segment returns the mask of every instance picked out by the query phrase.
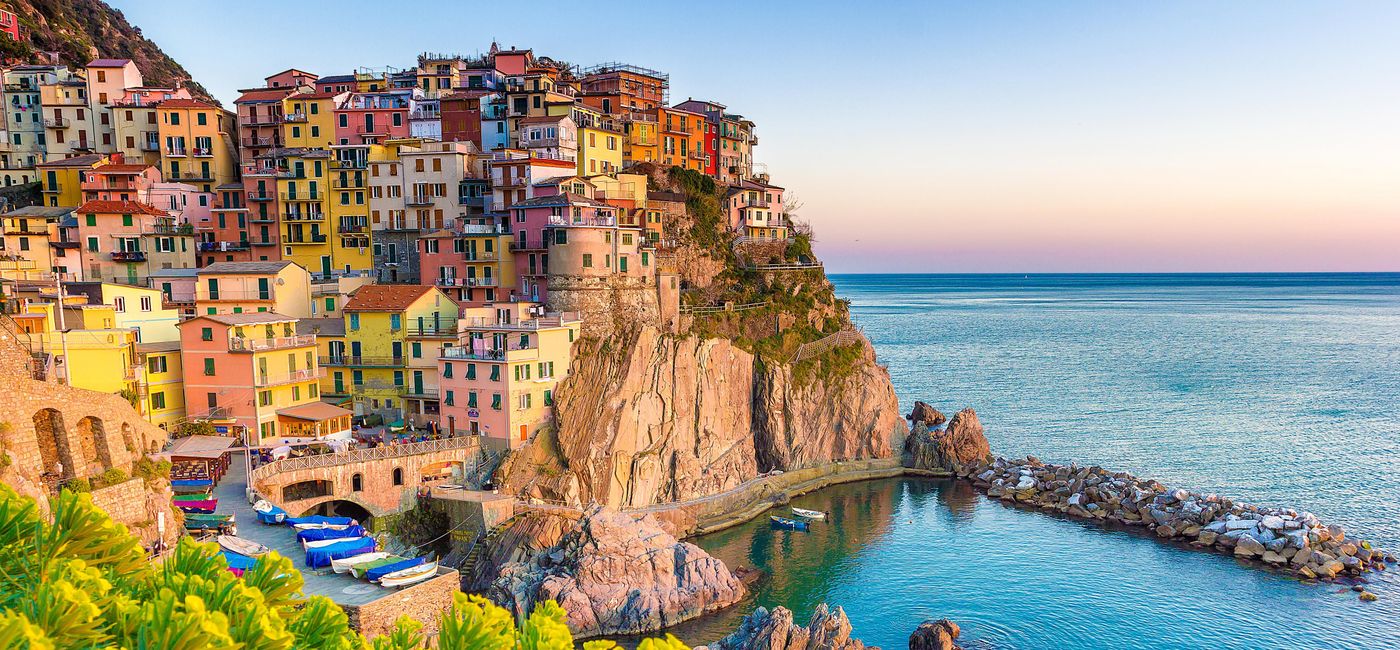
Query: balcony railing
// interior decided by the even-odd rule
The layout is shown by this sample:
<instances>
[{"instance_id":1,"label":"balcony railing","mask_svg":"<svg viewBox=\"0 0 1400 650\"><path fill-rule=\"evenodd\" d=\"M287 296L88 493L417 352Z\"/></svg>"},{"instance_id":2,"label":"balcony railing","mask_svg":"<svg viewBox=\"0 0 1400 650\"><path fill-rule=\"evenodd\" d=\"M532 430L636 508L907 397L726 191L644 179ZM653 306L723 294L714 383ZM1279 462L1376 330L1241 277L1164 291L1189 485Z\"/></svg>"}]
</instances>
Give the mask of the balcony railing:
<instances>
[{"instance_id":1,"label":"balcony railing","mask_svg":"<svg viewBox=\"0 0 1400 650\"><path fill-rule=\"evenodd\" d=\"M215 292L209 292L201 290L197 295L198 300L205 301L219 301L223 300L236 301L269 301L273 300L274 293L270 289L266 291L258 290L222 290Z\"/></svg>"},{"instance_id":2,"label":"balcony railing","mask_svg":"<svg viewBox=\"0 0 1400 650\"><path fill-rule=\"evenodd\" d=\"M71 121L66 118L58 117L45 119L44 122L45 126L49 128L66 128L71 126Z\"/></svg>"},{"instance_id":3,"label":"balcony railing","mask_svg":"<svg viewBox=\"0 0 1400 650\"><path fill-rule=\"evenodd\" d=\"M412 206L421 206L430 205L433 201L434 197L427 195L419 194L416 194L405 197L405 205Z\"/></svg>"},{"instance_id":4,"label":"balcony railing","mask_svg":"<svg viewBox=\"0 0 1400 650\"><path fill-rule=\"evenodd\" d=\"M147 140L140 143L139 147L142 151L151 152L156 152L160 151L160 143L157 141Z\"/></svg>"},{"instance_id":5,"label":"balcony railing","mask_svg":"<svg viewBox=\"0 0 1400 650\"><path fill-rule=\"evenodd\" d=\"M492 319L477 317L461 319L459 323L460 328L464 330L499 330L522 331L536 331L543 329L558 327L565 323L577 320L577 314L572 312L566 312L562 315L557 313L533 318L525 321L509 322L504 322Z\"/></svg>"},{"instance_id":6,"label":"balcony railing","mask_svg":"<svg viewBox=\"0 0 1400 650\"><path fill-rule=\"evenodd\" d=\"M356 449L344 452L285 458L255 468L249 476L250 481L256 482L278 473L335 466L353 463L406 457L442 451L469 448L480 444L480 439L475 436L462 436L407 444L393 445Z\"/></svg>"},{"instance_id":7,"label":"balcony railing","mask_svg":"<svg viewBox=\"0 0 1400 650\"><path fill-rule=\"evenodd\" d=\"M251 246L250 242L246 241L220 241L218 242L199 242L199 250L202 252L219 252L249 250Z\"/></svg>"},{"instance_id":8,"label":"balcony railing","mask_svg":"<svg viewBox=\"0 0 1400 650\"><path fill-rule=\"evenodd\" d=\"M479 251L467 250L463 252L463 260L469 262L492 262L498 260L498 253L495 251Z\"/></svg>"},{"instance_id":9,"label":"balcony railing","mask_svg":"<svg viewBox=\"0 0 1400 650\"><path fill-rule=\"evenodd\" d=\"M263 137L259 138L246 138L242 139L242 146L249 147L263 147L272 146L279 143L274 138L270 137Z\"/></svg>"},{"instance_id":10,"label":"balcony railing","mask_svg":"<svg viewBox=\"0 0 1400 650\"><path fill-rule=\"evenodd\" d=\"M303 335L299 336L263 338L234 337L229 340L229 350L233 352L253 352L311 346L315 345L315 335Z\"/></svg>"},{"instance_id":11,"label":"balcony railing","mask_svg":"<svg viewBox=\"0 0 1400 650\"><path fill-rule=\"evenodd\" d=\"M326 377L327 373L325 368L295 370L283 375L272 376L261 372L255 379L255 385L259 387L273 386L319 379Z\"/></svg>"},{"instance_id":12,"label":"balcony railing","mask_svg":"<svg viewBox=\"0 0 1400 650\"><path fill-rule=\"evenodd\" d=\"M314 234L303 238L294 238L290 236L283 239L282 243L289 245L307 245L324 244L329 240L326 234Z\"/></svg>"},{"instance_id":13,"label":"balcony railing","mask_svg":"<svg viewBox=\"0 0 1400 650\"><path fill-rule=\"evenodd\" d=\"M291 114L286 114L282 117L282 121L286 123L303 123L307 121L307 115L304 113L289 113Z\"/></svg>"},{"instance_id":14,"label":"balcony railing","mask_svg":"<svg viewBox=\"0 0 1400 650\"><path fill-rule=\"evenodd\" d=\"M141 251L115 251L110 254L111 258L115 262L142 262L146 261L146 253Z\"/></svg>"},{"instance_id":15,"label":"balcony railing","mask_svg":"<svg viewBox=\"0 0 1400 650\"><path fill-rule=\"evenodd\" d=\"M318 357L318 364L326 366L350 366L373 367L393 367L404 366L406 362L406 357L382 356L335 355Z\"/></svg>"},{"instance_id":16,"label":"balcony railing","mask_svg":"<svg viewBox=\"0 0 1400 650\"><path fill-rule=\"evenodd\" d=\"M324 198L319 192L300 193L298 192L284 192L279 195L280 199L284 201L318 201Z\"/></svg>"},{"instance_id":17,"label":"balcony railing","mask_svg":"<svg viewBox=\"0 0 1400 650\"><path fill-rule=\"evenodd\" d=\"M178 157L182 157L187 155L187 150L182 147L167 147L165 151L165 155L170 156Z\"/></svg>"},{"instance_id":18,"label":"balcony railing","mask_svg":"<svg viewBox=\"0 0 1400 650\"><path fill-rule=\"evenodd\" d=\"M528 352L533 351L537 354L538 348L534 346L520 346L519 343L497 348L474 349L467 346L457 346L445 348L439 356L443 359L456 359L498 361L504 361L514 352ZM520 358L529 354L514 355L514 358Z\"/></svg>"},{"instance_id":19,"label":"balcony railing","mask_svg":"<svg viewBox=\"0 0 1400 650\"><path fill-rule=\"evenodd\" d=\"M280 117L273 115L249 115L245 116L240 116L241 123L245 125L277 125L280 121Z\"/></svg>"},{"instance_id":20,"label":"balcony railing","mask_svg":"<svg viewBox=\"0 0 1400 650\"><path fill-rule=\"evenodd\" d=\"M249 201L271 201L276 199L276 192L260 191L248 191L247 196Z\"/></svg>"},{"instance_id":21,"label":"balcony railing","mask_svg":"<svg viewBox=\"0 0 1400 650\"><path fill-rule=\"evenodd\" d=\"M548 222L552 226L617 226L617 221L615 216L591 216L587 217L579 216L551 215Z\"/></svg>"},{"instance_id":22,"label":"balcony railing","mask_svg":"<svg viewBox=\"0 0 1400 650\"><path fill-rule=\"evenodd\" d=\"M452 277L448 278L437 278L436 285L442 287L493 287L498 286L498 282L495 277L489 278L461 278Z\"/></svg>"},{"instance_id":23,"label":"balcony railing","mask_svg":"<svg viewBox=\"0 0 1400 650\"><path fill-rule=\"evenodd\" d=\"M314 221L318 222L326 220L323 212L284 212L282 216L285 221L299 222Z\"/></svg>"},{"instance_id":24,"label":"balcony railing","mask_svg":"<svg viewBox=\"0 0 1400 650\"><path fill-rule=\"evenodd\" d=\"M406 327L404 331L405 335L411 337L455 337L457 330L455 322L450 324L443 324L435 326L426 323L423 327L413 326Z\"/></svg>"},{"instance_id":25,"label":"balcony railing","mask_svg":"<svg viewBox=\"0 0 1400 650\"><path fill-rule=\"evenodd\" d=\"M528 240L522 241L516 240L509 243L509 250L513 252L545 250L547 247L545 242L541 240Z\"/></svg>"},{"instance_id":26,"label":"balcony railing","mask_svg":"<svg viewBox=\"0 0 1400 650\"><path fill-rule=\"evenodd\" d=\"M199 157L212 157L213 155L212 147L195 147L191 149L194 156Z\"/></svg>"}]
</instances>

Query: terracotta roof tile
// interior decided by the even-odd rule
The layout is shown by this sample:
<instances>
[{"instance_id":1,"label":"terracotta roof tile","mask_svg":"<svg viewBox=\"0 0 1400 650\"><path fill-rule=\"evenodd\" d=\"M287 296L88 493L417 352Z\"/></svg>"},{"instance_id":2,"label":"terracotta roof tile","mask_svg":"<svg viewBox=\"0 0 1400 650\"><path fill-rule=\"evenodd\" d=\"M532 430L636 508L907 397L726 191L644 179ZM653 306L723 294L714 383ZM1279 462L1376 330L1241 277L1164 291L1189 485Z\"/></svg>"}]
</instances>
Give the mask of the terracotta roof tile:
<instances>
[{"instance_id":1,"label":"terracotta roof tile","mask_svg":"<svg viewBox=\"0 0 1400 650\"><path fill-rule=\"evenodd\" d=\"M292 87L285 88L263 89L245 91L234 103L268 102L279 101L285 97L293 93L296 89Z\"/></svg>"},{"instance_id":2,"label":"terracotta roof tile","mask_svg":"<svg viewBox=\"0 0 1400 650\"><path fill-rule=\"evenodd\" d=\"M145 214L159 216L170 216L166 212L147 204L134 201L108 201L94 200L83 203L76 211L83 214Z\"/></svg>"},{"instance_id":3,"label":"terracotta roof tile","mask_svg":"<svg viewBox=\"0 0 1400 650\"><path fill-rule=\"evenodd\" d=\"M404 311L421 297L434 290L434 287L425 285L409 285L395 284L393 285L366 285L357 289L351 294L350 299L344 306L345 311Z\"/></svg>"},{"instance_id":4,"label":"terracotta roof tile","mask_svg":"<svg viewBox=\"0 0 1400 650\"><path fill-rule=\"evenodd\" d=\"M151 165L141 164L108 164L91 170L90 173L138 174L153 167Z\"/></svg>"},{"instance_id":5,"label":"terracotta roof tile","mask_svg":"<svg viewBox=\"0 0 1400 650\"><path fill-rule=\"evenodd\" d=\"M219 107L204 101L192 99L178 98L171 98L173 99L164 100L155 104L158 108L197 108L218 109Z\"/></svg>"}]
</instances>

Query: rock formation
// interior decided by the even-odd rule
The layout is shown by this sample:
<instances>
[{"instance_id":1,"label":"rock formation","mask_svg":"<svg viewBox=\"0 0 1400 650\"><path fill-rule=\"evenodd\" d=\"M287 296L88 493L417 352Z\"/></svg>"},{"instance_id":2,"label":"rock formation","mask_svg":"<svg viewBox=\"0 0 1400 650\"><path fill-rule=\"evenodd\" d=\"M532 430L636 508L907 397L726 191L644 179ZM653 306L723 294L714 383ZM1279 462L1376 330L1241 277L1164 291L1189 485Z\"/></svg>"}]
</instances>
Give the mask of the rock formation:
<instances>
[{"instance_id":1,"label":"rock formation","mask_svg":"<svg viewBox=\"0 0 1400 650\"><path fill-rule=\"evenodd\" d=\"M909 650L960 650L960 646L955 643L960 634L960 627L955 623L947 619L925 621L912 633L909 642Z\"/></svg>"},{"instance_id":2,"label":"rock formation","mask_svg":"<svg viewBox=\"0 0 1400 650\"><path fill-rule=\"evenodd\" d=\"M866 341L853 368L830 381L797 381L790 365L762 360L726 339L667 335L649 327L632 334L580 341L570 375L556 394L557 434L530 443L503 470L505 490L579 504L595 502L615 507L638 507L719 493L769 470L790 470L844 460L889 457L906 432L887 371L876 364L873 350Z\"/></svg>"},{"instance_id":3,"label":"rock formation","mask_svg":"<svg viewBox=\"0 0 1400 650\"><path fill-rule=\"evenodd\" d=\"M906 418L910 420L912 424L917 424L921 423L932 429L944 424L947 420L946 416L935 408L928 404L922 401L916 401L914 406L910 414Z\"/></svg>"},{"instance_id":4,"label":"rock formation","mask_svg":"<svg viewBox=\"0 0 1400 650\"><path fill-rule=\"evenodd\" d=\"M984 462L991 458L990 447L974 409L967 408L956 413L943 430L931 430L924 420L916 419L914 429L906 440L901 461L906 467L928 470L956 471L960 467L971 463ZM911 417L919 413L917 406Z\"/></svg>"},{"instance_id":5,"label":"rock formation","mask_svg":"<svg viewBox=\"0 0 1400 650\"><path fill-rule=\"evenodd\" d=\"M557 543L526 561L506 564L488 591L489 598L523 616L539 602L553 598L568 612L568 625L577 637L643 633L663 628L736 603L748 593L742 581L721 562L693 544L681 542L663 530L654 519L596 507L588 511Z\"/></svg>"},{"instance_id":6,"label":"rock formation","mask_svg":"<svg viewBox=\"0 0 1400 650\"><path fill-rule=\"evenodd\" d=\"M771 650L861 650L867 648L860 640L851 638L851 626L842 607L829 608L824 602L816 607L806 627L795 624L791 610L780 606L770 610L760 607L744 618L740 626L734 633L715 643L704 647L708 650L748 650L760 648ZM872 646L869 650L879 650Z\"/></svg>"},{"instance_id":7,"label":"rock formation","mask_svg":"<svg viewBox=\"0 0 1400 650\"><path fill-rule=\"evenodd\" d=\"M1324 524L1315 515L1290 509L1261 507L1210 494L1204 495L1182 489L1171 489L1155 481L1097 467L1046 464L1033 457L1016 460L1002 458L962 466L957 472L992 497L1086 519L1150 528L1159 538L1189 541L1192 547L1217 550L1280 568L1289 567L1302 578L1332 578L1341 574L1358 575L1368 570L1384 570L1394 557L1373 547L1369 542L1348 538L1341 526Z\"/></svg>"}]
</instances>

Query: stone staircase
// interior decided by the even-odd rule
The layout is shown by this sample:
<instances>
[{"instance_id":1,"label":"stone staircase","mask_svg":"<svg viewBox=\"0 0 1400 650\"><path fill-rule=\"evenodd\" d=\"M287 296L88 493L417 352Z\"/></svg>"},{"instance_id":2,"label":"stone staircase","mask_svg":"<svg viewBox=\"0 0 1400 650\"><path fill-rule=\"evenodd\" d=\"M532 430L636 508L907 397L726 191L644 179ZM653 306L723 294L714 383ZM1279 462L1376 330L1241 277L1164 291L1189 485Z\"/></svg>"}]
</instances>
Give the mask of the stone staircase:
<instances>
[{"instance_id":1,"label":"stone staircase","mask_svg":"<svg viewBox=\"0 0 1400 650\"><path fill-rule=\"evenodd\" d=\"M458 568L459 572L463 577L464 584L475 578L477 568L483 554L503 535L515 524L529 514L530 510L522 510L496 525L475 541Z\"/></svg>"}]
</instances>

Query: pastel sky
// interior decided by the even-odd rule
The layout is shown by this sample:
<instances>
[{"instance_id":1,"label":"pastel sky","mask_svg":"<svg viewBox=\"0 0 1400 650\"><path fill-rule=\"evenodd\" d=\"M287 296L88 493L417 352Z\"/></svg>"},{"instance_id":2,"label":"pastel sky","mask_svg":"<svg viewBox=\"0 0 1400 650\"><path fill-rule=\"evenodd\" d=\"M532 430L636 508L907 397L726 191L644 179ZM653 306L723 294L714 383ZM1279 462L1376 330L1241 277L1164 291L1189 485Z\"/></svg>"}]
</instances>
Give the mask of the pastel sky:
<instances>
[{"instance_id":1,"label":"pastel sky","mask_svg":"<svg viewBox=\"0 0 1400 650\"><path fill-rule=\"evenodd\" d=\"M471 53L486 49L492 39L579 64L619 60L671 72L673 101L693 96L723 103L759 124L757 159L804 203L799 215L816 227L818 252L834 272L1400 271L1400 2L978 2L610 2L575 11L557 7L449 2L269 1L170 3L152 0L113 0L113 4L230 107L238 88L259 85L263 76L292 66L323 74L347 73L357 66L409 66L422 50Z\"/></svg>"}]
</instances>

